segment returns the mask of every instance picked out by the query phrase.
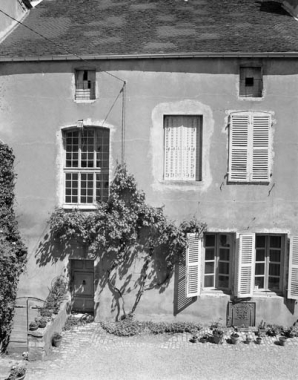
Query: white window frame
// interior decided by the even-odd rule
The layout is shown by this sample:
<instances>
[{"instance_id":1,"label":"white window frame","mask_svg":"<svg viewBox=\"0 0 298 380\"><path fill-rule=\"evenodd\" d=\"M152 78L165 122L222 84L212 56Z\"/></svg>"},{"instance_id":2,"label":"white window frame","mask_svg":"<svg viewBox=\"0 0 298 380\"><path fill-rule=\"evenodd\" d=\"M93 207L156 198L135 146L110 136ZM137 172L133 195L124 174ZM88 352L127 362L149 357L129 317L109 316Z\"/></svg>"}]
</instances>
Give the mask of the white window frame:
<instances>
[{"instance_id":1,"label":"white window frame","mask_svg":"<svg viewBox=\"0 0 298 380\"><path fill-rule=\"evenodd\" d=\"M164 180L169 181L202 181L202 115L164 115ZM191 122L193 125L183 125L183 118L185 123Z\"/></svg>"},{"instance_id":2,"label":"white window frame","mask_svg":"<svg viewBox=\"0 0 298 380\"><path fill-rule=\"evenodd\" d=\"M209 232L204 234L204 252L203 269L202 267L203 275L203 290L221 290L225 292L232 292L232 265L234 254L233 250L235 237L235 234L230 232L221 232L215 233ZM229 282L228 287L219 287L219 276L224 274L219 273L220 253L220 249L227 249L227 247L221 246L220 241L220 235L228 235L230 239L229 256L229 260L222 260L222 262L228 262L229 266ZM205 263L209 262L214 262L214 273L205 273ZM214 246L206 246L206 236L214 235L215 239L215 243ZM207 260L206 249L214 249L215 254L214 256L214 260ZM205 286L205 277L211 277L214 276L214 286Z\"/></svg>"},{"instance_id":3,"label":"white window frame","mask_svg":"<svg viewBox=\"0 0 298 380\"><path fill-rule=\"evenodd\" d=\"M274 292L278 294L282 292L283 286L284 267L285 245L285 234L273 234L255 233L255 240L257 240L257 236L264 236L266 241L265 242L265 258L264 262L259 262L264 264L265 273L264 275L264 288L257 288L255 284L255 279L254 279L254 291ZM279 284L279 288L275 290L273 289L269 289L269 276L270 278L269 271L270 263L275 263L270 261L270 247L274 250L280 250L280 261L279 263L280 267ZM275 248L270 246L270 238L273 236L279 236L281 239L281 245L280 249ZM256 254L258 249L256 246L257 242L255 242L255 248ZM258 263L255 256L255 266ZM255 278L258 277L258 276L255 272Z\"/></svg>"},{"instance_id":4,"label":"white window frame","mask_svg":"<svg viewBox=\"0 0 298 380\"><path fill-rule=\"evenodd\" d=\"M229 143L229 164L228 181L232 183L234 182L251 183L270 183L271 155L271 127L272 123L271 114L266 112L232 112L230 116Z\"/></svg>"},{"instance_id":5,"label":"white window frame","mask_svg":"<svg viewBox=\"0 0 298 380\"><path fill-rule=\"evenodd\" d=\"M110 132L108 128L89 126L85 126L82 128L68 128L62 131L63 135L63 144L64 148L63 163L63 207L67 208L70 207L89 208L95 205L97 201L96 190L96 181L97 175L102 176L102 184L104 182L108 184L107 191L101 188L101 201L106 201L109 193L109 179L110 153ZM82 153L86 155L86 152L82 152L82 134L84 130L89 131L94 131L94 136L93 163L93 167L84 167L81 165L82 161ZM67 162L66 142L67 134L73 132L78 132L78 166L67 166L66 162ZM106 161L108 161L107 166L101 167L97 167L96 161L99 160L96 149L98 134L96 133L101 131L106 132L108 137L108 143L101 146L107 145L107 152L105 152ZM93 187L92 202L82 202L81 199L82 196L81 191L81 178L82 174L91 174L93 178ZM77 202L67 202L65 197L73 195L66 195L66 181L72 181L67 178L67 174L78 174Z\"/></svg>"}]
</instances>

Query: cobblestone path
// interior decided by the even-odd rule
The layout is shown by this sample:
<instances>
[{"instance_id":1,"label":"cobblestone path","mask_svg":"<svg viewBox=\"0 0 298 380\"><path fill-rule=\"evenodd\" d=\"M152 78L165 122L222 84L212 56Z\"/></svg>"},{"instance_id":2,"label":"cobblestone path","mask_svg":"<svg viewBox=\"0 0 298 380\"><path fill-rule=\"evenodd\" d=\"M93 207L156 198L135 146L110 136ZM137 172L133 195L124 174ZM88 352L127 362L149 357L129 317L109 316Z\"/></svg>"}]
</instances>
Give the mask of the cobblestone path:
<instances>
[{"instance_id":1,"label":"cobblestone path","mask_svg":"<svg viewBox=\"0 0 298 380\"><path fill-rule=\"evenodd\" d=\"M61 346L53 349L53 353L45 361L29 362L26 380L78 380L96 380L100 379L109 380L152 380L221 379L253 380L258 379L278 379L298 380L298 338L290 339L285 347L277 345L277 338L266 337L260 346L253 342L249 345L242 342L236 345L229 344L225 341L221 346L210 343L189 343L191 335L186 333L182 334L168 335L164 334L159 336L146 335L125 338L109 335L97 323L91 323L63 333L63 340Z\"/></svg>"}]
</instances>

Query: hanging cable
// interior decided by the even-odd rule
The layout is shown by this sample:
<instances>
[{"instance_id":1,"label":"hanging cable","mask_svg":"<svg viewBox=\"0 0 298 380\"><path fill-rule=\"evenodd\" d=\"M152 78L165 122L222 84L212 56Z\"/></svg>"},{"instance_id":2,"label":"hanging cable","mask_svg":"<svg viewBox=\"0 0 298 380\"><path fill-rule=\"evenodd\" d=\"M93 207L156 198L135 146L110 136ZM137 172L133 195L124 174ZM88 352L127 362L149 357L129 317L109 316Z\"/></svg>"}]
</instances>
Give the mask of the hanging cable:
<instances>
[{"instance_id":1,"label":"hanging cable","mask_svg":"<svg viewBox=\"0 0 298 380\"><path fill-rule=\"evenodd\" d=\"M2 13L11 19L15 21L19 24L26 28L32 32L36 34L45 40L51 43L56 46L60 47L61 48L67 53L70 55L77 57L80 60L84 62L88 62L89 61L82 58L82 57L77 54L72 52L68 50L63 46L62 45L51 40L40 33L29 27L25 25L24 24L0 9L1 14ZM100 70L103 72L113 77L118 80L122 81L124 83L126 82L122 79L114 75L107 71L103 70Z\"/></svg>"},{"instance_id":2,"label":"hanging cable","mask_svg":"<svg viewBox=\"0 0 298 380\"><path fill-rule=\"evenodd\" d=\"M103 122L102 127L105 123L105 122L112 110L119 97L123 90L125 83L124 81L124 84L118 94L115 100L109 110Z\"/></svg>"}]
</instances>

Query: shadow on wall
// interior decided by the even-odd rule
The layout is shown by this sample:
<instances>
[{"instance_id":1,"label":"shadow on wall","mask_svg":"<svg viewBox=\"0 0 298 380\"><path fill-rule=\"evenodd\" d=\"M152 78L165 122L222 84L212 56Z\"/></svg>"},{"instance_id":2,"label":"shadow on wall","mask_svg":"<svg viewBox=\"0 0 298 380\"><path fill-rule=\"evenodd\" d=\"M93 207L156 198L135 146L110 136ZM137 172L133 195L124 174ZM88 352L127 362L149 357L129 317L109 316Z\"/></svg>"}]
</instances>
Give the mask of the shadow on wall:
<instances>
[{"instance_id":1,"label":"shadow on wall","mask_svg":"<svg viewBox=\"0 0 298 380\"><path fill-rule=\"evenodd\" d=\"M111 270L116 255L107 255L101 254L99 258L99 264L96 268L96 277L98 281L96 284L98 298L105 288L109 289L112 298L110 304L110 311L117 321L130 314L135 313L144 293L150 291L157 290L159 294L163 293L169 285L173 274L172 268L169 268L166 254L157 251L148 256L148 252L143 252L143 246L140 245L133 248L125 261L118 267ZM151 305L143 304L142 307L147 308L148 312L153 311L155 302L153 300ZM96 302L95 307L95 313L100 312L101 302ZM107 302L104 306L107 307Z\"/></svg>"},{"instance_id":2,"label":"shadow on wall","mask_svg":"<svg viewBox=\"0 0 298 380\"><path fill-rule=\"evenodd\" d=\"M42 240L39 244L35 254L36 264L41 267L43 267L49 264L53 265L59 261L63 261L66 257L70 259L79 258L84 259L88 259L87 247L77 241L73 241L69 244L65 244L62 242L54 238L51 232L47 232L44 236Z\"/></svg>"},{"instance_id":3,"label":"shadow on wall","mask_svg":"<svg viewBox=\"0 0 298 380\"><path fill-rule=\"evenodd\" d=\"M90 255L87 246L78 241L72 241L66 244L58 240L48 231L44 236L38 247L35 255L36 263L39 267L44 267L48 265L53 265L65 259L96 259L97 263L94 268L96 296L96 301L100 296L104 289L108 289L111 295L110 312L118 320L122 317L135 312L139 304L144 293L153 290L158 290L159 294L163 293L168 286L174 274L170 253L166 247L161 247L160 249L153 252L144 251L144 245L140 244L133 247L120 265L114 266L117 256L115 252L99 252L95 257ZM95 315L99 310L100 302L95 302ZM70 276L70 263L66 270Z\"/></svg>"},{"instance_id":4,"label":"shadow on wall","mask_svg":"<svg viewBox=\"0 0 298 380\"><path fill-rule=\"evenodd\" d=\"M197 301L197 297L187 298L186 295L186 269L185 265L179 264L175 266L175 270L174 291L174 316L175 316L184 310L192 304Z\"/></svg>"}]
</instances>

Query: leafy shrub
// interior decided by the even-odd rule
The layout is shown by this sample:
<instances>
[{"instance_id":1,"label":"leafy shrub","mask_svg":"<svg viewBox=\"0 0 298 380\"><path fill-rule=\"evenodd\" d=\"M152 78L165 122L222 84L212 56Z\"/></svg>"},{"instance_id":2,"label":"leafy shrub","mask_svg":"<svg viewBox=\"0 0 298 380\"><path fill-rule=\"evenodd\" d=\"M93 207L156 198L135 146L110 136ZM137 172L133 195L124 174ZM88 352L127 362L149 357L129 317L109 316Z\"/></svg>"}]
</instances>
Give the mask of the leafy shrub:
<instances>
[{"instance_id":1,"label":"leafy shrub","mask_svg":"<svg viewBox=\"0 0 298 380\"><path fill-rule=\"evenodd\" d=\"M59 311L60 306L63 301L64 300L67 293L67 283L66 279L62 276L58 276L55 280L49 291L49 293L46 299L45 304L43 308L40 308L40 315L43 317L51 317L53 313L58 313Z\"/></svg>"},{"instance_id":2,"label":"leafy shrub","mask_svg":"<svg viewBox=\"0 0 298 380\"><path fill-rule=\"evenodd\" d=\"M118 322L101 322L101 325L108 333L119 336L131 336L136 335L147 332L153 334L159 334L170 333L170 334L187 332L192 333L196 333L202 328L200 324L195 323L183 322L176 322L172 323L166 322L162 322L158 323L154 322L141 322L129 320L125 320Z\"/></svg>"},{"instance_id":3,"label":"leafy shrub","mask_svg":"<svg viewBox=\"0 0 298 380\"><path fill-rule=\"evenodd\" d=\"M8 343L10 334L19 277L23 271L26 263L27 251L21 240L13 208L14 200L14 194L15 176L13 168L14 158L13 151L6 145L0 142L0 342L2 342L2 348L4 351Z\"/></svg>"}]
</instances>

